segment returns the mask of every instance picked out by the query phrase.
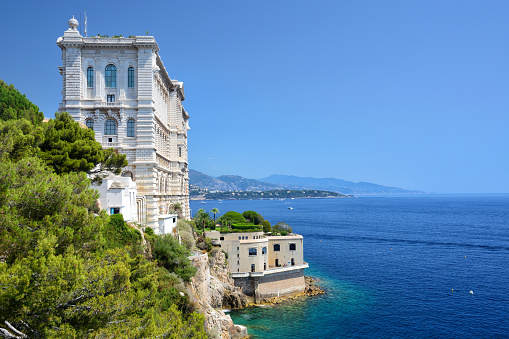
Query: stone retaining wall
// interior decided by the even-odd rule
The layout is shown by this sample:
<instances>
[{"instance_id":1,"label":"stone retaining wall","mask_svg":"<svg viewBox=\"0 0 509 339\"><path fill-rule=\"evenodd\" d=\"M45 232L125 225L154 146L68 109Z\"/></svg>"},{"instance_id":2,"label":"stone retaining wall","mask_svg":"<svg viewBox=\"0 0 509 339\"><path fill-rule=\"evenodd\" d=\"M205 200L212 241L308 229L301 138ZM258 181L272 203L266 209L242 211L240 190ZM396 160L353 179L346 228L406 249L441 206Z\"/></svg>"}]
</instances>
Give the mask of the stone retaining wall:
<instances>
[{"instance_id":1,"label":"stone retaining wall","mask_svg":"<svg viewBox=\"0 0 509 339\"><path fill-rule=\"evenodd\" d=\"M301 293L305 292L305 286L304 269L299 269L290 271L270 274L266 274L261 277L252 277L234 278L235 282L235 286L240 287L243 293L254 298L254 302L260 302L264 299L275 297Z\"/></svg>"}]
</instances>

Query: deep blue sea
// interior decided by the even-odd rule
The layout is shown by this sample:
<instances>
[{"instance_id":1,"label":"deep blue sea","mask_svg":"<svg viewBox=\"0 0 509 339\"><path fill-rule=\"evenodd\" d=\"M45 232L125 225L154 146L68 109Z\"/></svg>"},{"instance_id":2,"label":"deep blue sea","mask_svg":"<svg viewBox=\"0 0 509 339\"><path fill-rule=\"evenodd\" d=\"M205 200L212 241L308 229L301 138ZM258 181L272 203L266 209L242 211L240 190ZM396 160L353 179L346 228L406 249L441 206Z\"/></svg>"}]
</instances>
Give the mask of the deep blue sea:
<instances>
[{"instance_id":1,"label":"deep blue sea","mask_svg":"<svg viewBox=\"0 0 509 339\"><path fill-rule=\"evenodd\" d=\"M443 196L375 197L363 197L348 199L259 200L190 202L194 212L201 208L209 211L216 206L220 212L254 210L273 224L283 221L293 227L294 232L304 235L304 259L310 266L304 274L319 278L326 292L323 296L305 298L271 307L247 309L230 313L235 323L247 326L250 334L258 338L509 338L509 196Z\"/></svg>"}]
</instances>

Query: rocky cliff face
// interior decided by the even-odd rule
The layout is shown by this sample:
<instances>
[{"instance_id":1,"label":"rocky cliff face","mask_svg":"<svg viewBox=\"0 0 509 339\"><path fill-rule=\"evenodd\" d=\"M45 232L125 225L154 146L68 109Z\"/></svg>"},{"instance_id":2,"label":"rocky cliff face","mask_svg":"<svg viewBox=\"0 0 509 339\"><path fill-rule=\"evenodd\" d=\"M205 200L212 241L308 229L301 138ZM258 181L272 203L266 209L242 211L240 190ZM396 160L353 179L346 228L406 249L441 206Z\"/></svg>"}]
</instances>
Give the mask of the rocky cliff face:
<instances>
[{"instance_id":1,"label":"rocky cliff face","mask_svg":"<svg viewBox=\"0 0 509 339\"><path fill-rule=\"evenodd\" d=\"M198 307L198 311L205 315L205 328L210 338L237 339L247 337L247 329L243 326L233 324L231 317L223 312L221 308L225 305L231 305L224 303L225 298L234 304L246 305L245 295L243 303L241 296L237 296L235 288L232 279L228 277L227 269L223 270L226 264L223 251L213 250L210 259L207 253L194 256L190 258L193 264L197 269L195 276L188 287L188 294ZM229 279L232 285L229 285Z\"/></svg>"},{"instance_id":2,"label":"rocky cliff face","mask_svg":"<svg viewBox=\"0 0 509 339\"><path fill-rule=\"evenodd\" d=\"M214 300L214 304L218 307L234 309L243 308L247 306L247 297L242 293L240 288L234 286L234 281L230 276L228 269L227 260L224 252L218 249L211 250L211 255L209 259L209 263L211 275L211 291L217 291L216 296L218 297Z\"/></svg>"}]
</instances>

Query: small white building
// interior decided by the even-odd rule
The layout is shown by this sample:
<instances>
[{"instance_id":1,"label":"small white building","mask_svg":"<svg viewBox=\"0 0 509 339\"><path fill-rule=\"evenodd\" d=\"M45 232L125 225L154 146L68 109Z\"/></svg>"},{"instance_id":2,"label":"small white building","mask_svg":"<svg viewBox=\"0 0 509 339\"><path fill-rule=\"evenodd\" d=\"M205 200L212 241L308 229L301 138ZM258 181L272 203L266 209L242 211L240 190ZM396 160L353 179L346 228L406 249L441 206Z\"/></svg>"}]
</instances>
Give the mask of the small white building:
<instances>
[{"instance_id":1,"label":"small white building","mask_svg":"<svg viewBox=\"0 0 509 339\"><path fill-rule=\"evenodd\" d=\"M170 213L168 214L159 214L158 219L159 230L159 234L174 234L177 226L178 214L176 213Z\"/></svg>"},{"instance_id":2,"label":"small white building","mask_svg":"<svg viewBox=\"0 0 509 339\"><path fill-rule=\"evenodd\" d=\"M98 185L93 183L92 187L98 190L100 194L99 200L101 209L106 210L108 214L122 214L125 221L135 222L138 220L137 213L137 205L136 200L137 190L136 183L129 177L115 176L117 175L110 174L107 178L103 179L102 183Z\"/></svg>"}]
</instances>

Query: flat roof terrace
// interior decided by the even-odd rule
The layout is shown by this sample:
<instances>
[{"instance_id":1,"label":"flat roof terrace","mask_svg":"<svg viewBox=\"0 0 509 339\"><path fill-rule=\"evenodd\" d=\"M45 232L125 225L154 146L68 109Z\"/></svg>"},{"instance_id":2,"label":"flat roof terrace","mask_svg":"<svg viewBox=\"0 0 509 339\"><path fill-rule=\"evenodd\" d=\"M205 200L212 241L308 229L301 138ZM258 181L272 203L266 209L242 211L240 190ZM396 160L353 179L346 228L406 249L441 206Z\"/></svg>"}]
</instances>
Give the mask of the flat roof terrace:
<instances>
[{"instance_id":1,"label":"flat roof terrace","mask_svg":"<svg viewBox=\"0 0 509 339\"><path fill-rule=\"evenodd\" d=\"M258 277L281 273L285 273L297 270L306 269L304 268L309 268L309 266L307 262L303 262L303 264L301 265L278 267L270 268L261 272L253 272L235 273L231 273L232 278Z\"/></svg>"}]
</instances>

